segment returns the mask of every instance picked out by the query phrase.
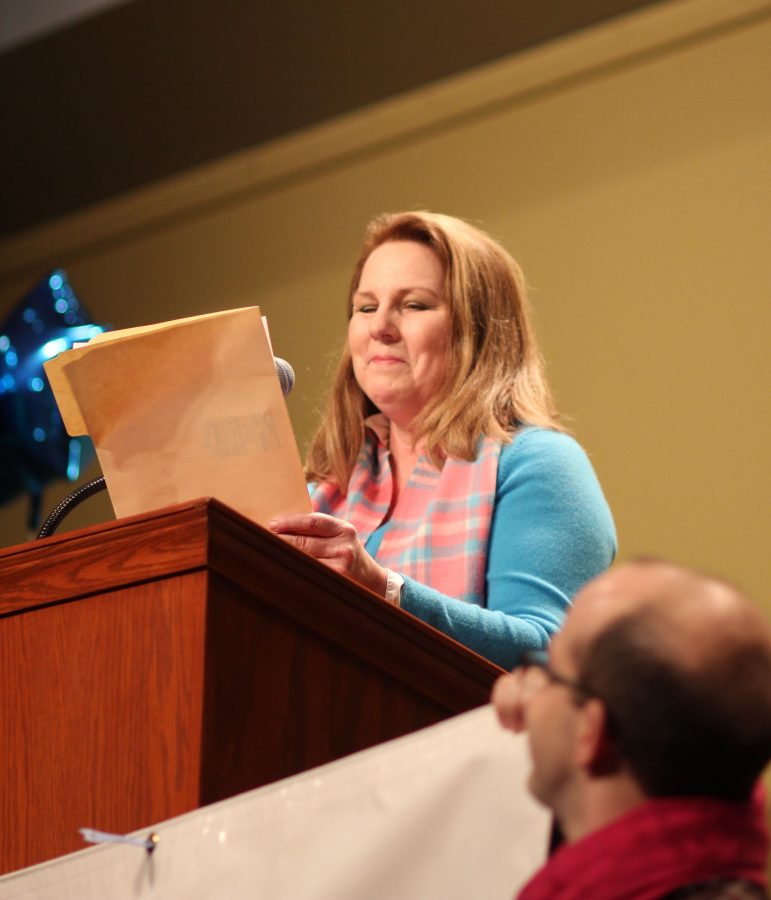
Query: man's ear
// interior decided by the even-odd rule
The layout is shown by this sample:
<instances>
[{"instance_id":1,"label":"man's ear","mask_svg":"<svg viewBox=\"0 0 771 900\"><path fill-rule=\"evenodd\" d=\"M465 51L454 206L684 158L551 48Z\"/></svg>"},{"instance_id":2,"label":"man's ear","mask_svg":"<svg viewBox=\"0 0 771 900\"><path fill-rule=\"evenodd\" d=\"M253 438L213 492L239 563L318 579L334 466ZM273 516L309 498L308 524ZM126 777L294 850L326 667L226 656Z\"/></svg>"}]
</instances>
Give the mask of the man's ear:
<instances>
[{"instance_id":1,"label":"man's ear","mask_svg":"<svg viewBox=\"0 0 771 900\"><path fill-rule=\"evenodd\" d=\"M603 701L597 698L589 698L580 706L576 740L576 762L580 768L594 775L609 774L618 767L617 749L611 733L607 710Z\"/></svg>"}]
</instances>

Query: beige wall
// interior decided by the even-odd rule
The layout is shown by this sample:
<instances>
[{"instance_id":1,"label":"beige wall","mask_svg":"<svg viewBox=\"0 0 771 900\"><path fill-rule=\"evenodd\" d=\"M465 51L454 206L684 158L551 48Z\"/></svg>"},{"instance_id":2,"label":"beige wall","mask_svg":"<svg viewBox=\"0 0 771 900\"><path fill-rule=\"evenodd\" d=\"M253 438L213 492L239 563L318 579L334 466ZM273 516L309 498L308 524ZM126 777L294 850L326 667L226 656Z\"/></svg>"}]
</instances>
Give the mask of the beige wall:
<instances>
[{"instance_id":1,"label":"beige wall","mask_svg":"<svg viewBox=\"0 0 771 900\"><path fill-rule=\"evenodd\" d=\"M293 361L299 378L289 405L301 448L309 436L329 361L344 335L343 296L362 226L376 212L422 206L480 221L519 257L532 286L539 330L560 402L593 460L615 512L623 555L658 553L734 577L768 605L766 421L768 298L771 271L768 161L771 157L771 14L768 3L702 0L666 5L279 142L0 245L0 311L10 307L51 261L63 265L96 318L120 327L257 303L268 316L276 353ZM0 545L24 540L22 502L0 508ZM108 517L105 502L92 499L66 521L67 528ZM46 495L45 510L70 487L62 483Z\"/></svg>"}]
</instances>

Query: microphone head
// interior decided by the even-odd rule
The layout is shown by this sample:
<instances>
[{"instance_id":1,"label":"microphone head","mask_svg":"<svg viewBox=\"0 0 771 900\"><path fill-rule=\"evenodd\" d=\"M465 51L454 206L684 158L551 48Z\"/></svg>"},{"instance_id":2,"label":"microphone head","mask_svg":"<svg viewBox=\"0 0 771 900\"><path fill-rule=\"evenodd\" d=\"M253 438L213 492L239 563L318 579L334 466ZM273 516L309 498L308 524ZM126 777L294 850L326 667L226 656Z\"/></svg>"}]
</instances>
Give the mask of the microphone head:
<instances>
[{"instance_id":1,"label":"microphone head","mask_svg":"<svg viewBox=\"0 0 771 900\"><path fill-rule=\"evenodd\" d=\"M274 357L275 370L281 387L282 393L285 397L290 393L294 386L295 382L295 374L291 365L283 359Z\"/></svg>"}]
</instances>

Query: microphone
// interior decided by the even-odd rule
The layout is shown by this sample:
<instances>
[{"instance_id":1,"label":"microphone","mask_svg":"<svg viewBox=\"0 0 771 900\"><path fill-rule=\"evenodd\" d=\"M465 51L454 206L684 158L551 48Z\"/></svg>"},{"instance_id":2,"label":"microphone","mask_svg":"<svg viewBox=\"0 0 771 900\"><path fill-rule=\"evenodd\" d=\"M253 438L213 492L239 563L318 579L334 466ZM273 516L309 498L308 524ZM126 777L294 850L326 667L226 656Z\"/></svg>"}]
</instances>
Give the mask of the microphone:
<instances>
[{"instance_id":1,"label":"microphone","mask_svg":"<svg viewBox=\"0 0 771 900\"><path fill-rule=\"evenodd\" d=\"M295 374L291 365L282 358L274 357L274 362L276 374L278 378L283 396L285 397L290 393L294 386L295 382Z\"/></svg>"}]
</instances>

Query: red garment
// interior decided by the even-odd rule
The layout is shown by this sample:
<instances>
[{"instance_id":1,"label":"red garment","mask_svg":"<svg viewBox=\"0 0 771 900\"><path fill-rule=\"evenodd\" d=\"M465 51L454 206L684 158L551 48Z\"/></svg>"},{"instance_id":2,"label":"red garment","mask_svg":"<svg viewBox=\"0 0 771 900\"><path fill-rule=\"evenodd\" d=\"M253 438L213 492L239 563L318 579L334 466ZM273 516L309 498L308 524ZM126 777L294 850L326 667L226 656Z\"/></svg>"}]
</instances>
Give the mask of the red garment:
<instances>
[{"instance_id":1,"label":"red garment","mask_svg":"<svg viewBox=\"0 0 771 900\"><path fill-rule=\"evenodd\" d=\"M720 877L742 878L765 885L769 843L762 792L757 792L752 802L733 803L704 798L666 798L650 800L604 827L571 844L563 845L517 896L520 900L656 900L675 888Z\"/></svg>"}]
</instances>

